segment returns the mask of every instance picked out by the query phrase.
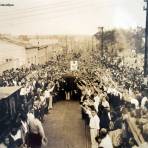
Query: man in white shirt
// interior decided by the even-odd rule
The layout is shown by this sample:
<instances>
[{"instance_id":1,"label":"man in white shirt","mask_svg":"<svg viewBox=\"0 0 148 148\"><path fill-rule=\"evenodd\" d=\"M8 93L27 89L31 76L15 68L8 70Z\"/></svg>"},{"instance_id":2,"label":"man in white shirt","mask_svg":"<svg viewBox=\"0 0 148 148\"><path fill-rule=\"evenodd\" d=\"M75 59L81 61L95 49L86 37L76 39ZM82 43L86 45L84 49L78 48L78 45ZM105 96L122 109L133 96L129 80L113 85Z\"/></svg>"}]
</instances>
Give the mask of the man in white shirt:
<instances>
[{"instance_id":1,"label":"man in white shirt","mask_svg":"<svg viewBox=\"0 0 148 148\"><path fill-rule=\"evenodd\" d=\"M21 100L24 105L26 105L27 101L27 96L26 98L27 92L25 84L23 84L21 90L20 89L20 94Z\"/></svg>"},{"instance_id":2,"label":"man in white shirt","mask_svg":"<svg viewBox=\"0 0 148 148\"><path fill-rule=\"evenodd\" d=\"M132 105L133 103L135 105L135 109L139 109L139 103L137 99L133 98L132 97L130 101Z\"/></svg>"},{"instance_id":3,"label":"man in white shirt","mask_svg":"<svg viewBox=\"0 0 148 148\"><path fill-rule=\"evenodd\" d=\"M143 97L141 103L141 107L142 109L146 109L145 105L148 100L148 98L147 97Z\"/></svg>"},{"instance_id":4,"label":"man in white shirt","mask_svg":"<svg viewBox=\"0 0 148 148\"><path fill-rule=\"evenodd\" d=\"M46 107L46 112L48 112L49 107L49 103L50 93L47 87L46 90L44 92L44 96L46 100L47 108Z\"/></svg>"},{"instance_id":5,"label":"man in white shirt","mask_svg":"<svg viewBox=\"0 0 148 148\"><path fill-rule=\"evenodd\" d=\"M98 96L98 92L95 92L94 95L94 106L97 112L98 112L98 107L100 103L100 97Z\"/></svg>"},{"instance_id":6,"label":"man in white shirt","mask_svg":"<svg viewBox=\"0 0 148 148\"><path fill-rule=\"evenodd\" d=\"M99 132L100 126L100 120L95 110L93 109L94 110L89 111L91 110L87 110L86 112L89 116L90 120L89 124L90 130L91 144L91 148L98 148L98 143L96 141L96 139L95 139Z\"/></svg>"},{"instance_id":7,"label":"man in white shirt","mask_svg":"<svg viewBox=\"0 0 148 148\"><path fill-rule=\"evenodd\" d=\"M20 92L20 96L25 96L27 94L27 90L26 89L25 84L23 84L21 89Z\"/></svg>"},{"instance_id":8,"label":"man in white shirt","mask_svg":"<svg viewBox=\"0 0 148 148\"><path fill-rule=\"evenodd\" d=\"M16 86L17 86L17 82L15 78L14 80L11 81L13 81L13 85Z\"/></svg>"},{"instance_id":9,"label":"man in white shirt","mask_svg":"<svg viewBox=\"0 0 148 148\"><path fill-rule=\"evenodd\" d=\"M48 86L49 98L49 104L48 109L52 109L53 107L53 97L51 93L52 93L55 87L55 86L54 82L53 84L50 84L49 88Z\"/></svg>"}]
</instances>

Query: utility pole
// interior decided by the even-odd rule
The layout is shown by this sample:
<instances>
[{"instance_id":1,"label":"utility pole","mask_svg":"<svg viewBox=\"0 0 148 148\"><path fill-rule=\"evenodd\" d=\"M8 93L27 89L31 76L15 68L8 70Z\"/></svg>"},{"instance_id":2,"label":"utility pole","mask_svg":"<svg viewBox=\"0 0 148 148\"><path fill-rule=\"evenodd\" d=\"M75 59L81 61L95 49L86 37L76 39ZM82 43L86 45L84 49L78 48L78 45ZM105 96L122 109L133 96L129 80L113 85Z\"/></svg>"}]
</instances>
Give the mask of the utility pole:
<instances>
[{"instance_id":1,"label":"utility pole","mask_svg":"<svg viewBox=\"0 0 148 148\"><path fill-rule=\"evenodd\" d=\"M39 43L40 44L38 39L38 45L37 56L38 62L36 63L40 64L39 61L40 61L39 52L39 45L40 47Z\"/></svg>"},{"instance_id":2,"label":"utility pole","mask_svg":"<svg viewBox=\"0 0 148 148\"><path fill-rule=\"evenodd\" d=\"M101 57L103 57L104 51L104 27L98 27L99 31L101 28Z\"/></svg>"},{"instance_id":3,"label":"utility pole","mask_svg":"<svg viewBox=\"0 0 148 148\"><path fill-rule=\"evenodd\" d=\"M46 61L47 63L49 59L48 58L48 47L49 46L45 47L46 53Z\"/></svg>"},{"instance_id":4,"label":"utility pole","mask_svg":"<svg viewBox=\"0 0 148 148\"><path fill-rule=\"evenodd\" d=\"M94 47L93 37L92 35L92 52L94 50L93 45Z\"/></svg>"},{"instance_id":5,"label":"utility pole","mask_svg":"<svg viewBox=\"0 0 148 148\"><path fill-rule=\"evenodd\" d=\"M145 3L146 1L146 8L143 9L146 10L146 23L145 36L145 51L144 64L144 77L147 77L148 73L148 0L144 0Z\"/></svg>"},{"instance_id":6,"label":"utility pole","mask_svg":"<svg viewBox=\"0 0 148 148\"><path fill-rule=\"evenodd\" d=\"M64 41L64 55L66 58L69 51L67 50L69 50L68 47L68 36L66 34Z\"/></svg>"},{"instance_id":7,"label":"utility pole","mask_svg":"<svg viewBox=\"0 0 148 148\"><path fill-rule=\"evenodd\" d=\"M66 35L66 47L68 50L68 40L67 42L68 37Z\"/></svg>"}]
</instances>

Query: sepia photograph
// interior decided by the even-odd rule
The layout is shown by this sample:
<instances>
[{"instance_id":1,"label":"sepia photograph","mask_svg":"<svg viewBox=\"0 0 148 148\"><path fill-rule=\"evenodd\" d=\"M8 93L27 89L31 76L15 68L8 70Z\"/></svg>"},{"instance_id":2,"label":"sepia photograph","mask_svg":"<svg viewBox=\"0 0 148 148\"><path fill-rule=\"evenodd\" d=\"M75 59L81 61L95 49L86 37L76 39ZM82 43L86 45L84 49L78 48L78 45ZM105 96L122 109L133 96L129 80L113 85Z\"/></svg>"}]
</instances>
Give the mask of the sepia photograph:
<instances>
[{"instance_id":1,"label":"sepia photograph","mask_svg":"<svg viewBox=\"0 0 148 148\"><path fill-rule=\"evenodd\" d=\"M148 0L0 0L0 148L148 148Z\"/></svg>"}]
</instances>

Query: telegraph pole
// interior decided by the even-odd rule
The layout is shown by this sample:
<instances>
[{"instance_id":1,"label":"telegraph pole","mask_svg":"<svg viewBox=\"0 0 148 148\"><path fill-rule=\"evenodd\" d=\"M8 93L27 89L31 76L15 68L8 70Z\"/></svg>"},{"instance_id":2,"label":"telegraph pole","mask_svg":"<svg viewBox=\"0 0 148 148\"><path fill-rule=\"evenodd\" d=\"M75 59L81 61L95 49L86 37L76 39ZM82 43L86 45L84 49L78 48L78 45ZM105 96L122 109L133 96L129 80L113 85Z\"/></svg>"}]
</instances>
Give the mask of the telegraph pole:
<instances>
[{"instance_id":1,"label":"telegraph pole","mask_svg":"<svg viewBox=\"0 0 148 148\"><path fill-rule=\"evenodd\" d=\"M101 29L101 57L103 57L104 51L104 27L98 27L98 29Z\"/></svg>"},{"instance_id":2,"label":"telegraph pole","mask_svg":"<svg viewBox=\"0 0 148 148\"><path fill-rule=\"evenodd\" d=\"M67 34L65 38L66 44L66 55L68 52L68 39Z\"/></svg>"},{"instance_id":3,"label":"telegraph pole","mask_svg":"<svg viewBox=\"0 0 148 148\"><path fill-rule=\"evenodd\" d=\"M104 29L103 31L104 27L101 27L102 33L101 46L101 55L103 58L104 50Z\"/></svg>"},{"instance_id":4,"label":"telegraph pole","mask_svg":"<svg viewBox=\"0 0 148 148\"><path fill-rule=\"evenodd\" d=\"M148 73L148 0L144 0L145 3L146 1L146 8L143 9L146 10L146 23L145 36L145 51L144 64L144 77L147 77Z\"/></svg>"},{"instance_id":5,"label":"telegraph pole","mask_svg":"<svg viewBox=\"0 0 148 148\"><path fill-rule=\"evenodd\" d=\"M92 41L92 52L94 50L93 45L93 36L91 37Z\"/></svg>"}]
</instances>

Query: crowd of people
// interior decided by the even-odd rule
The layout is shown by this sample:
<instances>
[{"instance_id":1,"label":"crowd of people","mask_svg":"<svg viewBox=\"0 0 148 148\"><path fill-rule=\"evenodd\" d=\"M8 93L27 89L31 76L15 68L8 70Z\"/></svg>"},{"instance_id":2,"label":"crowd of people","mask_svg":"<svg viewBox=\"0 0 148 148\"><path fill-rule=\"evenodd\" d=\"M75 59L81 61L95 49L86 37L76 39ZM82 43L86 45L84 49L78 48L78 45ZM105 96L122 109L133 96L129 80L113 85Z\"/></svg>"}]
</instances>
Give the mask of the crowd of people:
<instances>
[{"instance_id":1,"label":"crowd of people","mask_svg":"<svg viewBox=\"0 0 148 148\"><path fill-rule=\"evenodd\" d=\"M120 64L106 61L104 58L101 58L100 63L100 68L91 69L91 72L89 71L90 69L85 69L86 77L84 72L83 74L83 78L81 82L79 82L78 87L81 91L81 98L82 118L85 119L86 124L88 124L90 128L91 144L92 148L105 147L103 148L114 147L132 147L137 145L132 133L127 123L128 116L135 118L135 122L140 129L142 134L147 142L148 132L148 126L147 122L148 112L147 113L148 107L148 100L145 93L142 91L143 79L142 73L139 68L133 69L125 66L120 66Z\"/></svg>"},{"instance_id":2,"label":"crowd of people","mask_svg":"<svg viewBox=\"0 0 148 148\"><path fill-rule=\"evenodd\" d=\"M18 68L16 69L12 68L12 69L4 71L1 75L0 78L0 87L13 86L21 85L21 83L22 79L26 77L29 73L29 69L27 68Z\"/></svg>"},{"instance_id":3,"label":"crowd of people","mask_svg":"<svg viewBox=\"0 0 148 148\"><path fill-rule=\"evenodd\" d=\"M82 119L85 119L86 124L88 124L90 128L91 144L92 148L105 147L103 148L114 147L130 147L128 144L129 137L126 135L129 134L130 133L127 128L126 122L124 120L124 116L122 108L122 106L124 102L121 93L115 89L108 88L104 86L101 82L96 81L92 83L87 83L83 80L84 81L77 85L81 90L82 95L81 98L82 115ZM122 126L123 127L124 125L125 129L123 130ZM123 135L124 132L126 136ZM115 137L114 135L116 135L116 139ZM116 100L114 101L111 100Z\"/></svg>"},{"instance_id":4,"label":"crowd of people","mask_svg":"<svg viewBox=\"0 0 148 148\"><path fill-rule=\"evenodd\" d=\"M53 107L53 102L55 102L60 99L61 99L65 96L65 92L63 95L63 88L59 88L63 86L65 86L61 84L66 82L62 77L64 67L59 68L57 62L55 61L50 61L44 65L33 65L29 68L14 69L8 70L4 72L3 73L1 77L1 87L20 86L21 86L19 94L21 103L21 105L19 108L19 113L17 116L15 124L14 122L12 128L8 136L4 138L2 143L1 143L0 147L6 147L11 148L24 147L37 148L41 147L42 144L47 144L47 138L46 138L42 124L43 121L44 123L44 115L50 113Z\"/></svg>"},{"instance_id":5,"label":"crowd of people","mask_svg":"<svg viewBox=\"0 0 148 148\"><path fill-rule=\"evenodd\" d=\"M142 72L137 69L130 69L129 67L121 66L115 62L109 62L102 58L99 62L97 59L90 63L85 59L79 59L81 66L77 72L72 73L74 79L72 85L70 83L71 77L65 76L69 71L69 66L66 62L65 58L61 56L56 59L58 60L52 60L44 65L33 65L29 68L14 69L3 72L0 78L0 87L13 86L21 86L20 95L22 103L19 116L15 125L12 129L8 137L3 141L3 146L11 148L11 146L16 147L21 145L34 148L36 145L40 148L42 144L48 143L41 123L44 122L44 115L50 113L50 111L53 107L53 103L64 98L69 101L71 94L78 94L82 110L82 118L89 127L90 128L91 144L92 148L96 148L101 147L106 148L119 147L126 148L134 146L137 144L133 137L132 133L129 129L126 121L128 112L130 112L132 117L136 117L139 113L139 120L135 122L140 126L146 138L148 134L148 127L146 118L148 117L147 108L148 110L148 100L145 94L141 92L142 88ZM30 100L30 108L28 108L28 103Z\"/></svg>"},{"instance_id":6,"label":"crowd of people","mask_svg":"<svg viewBox=\"0 0 148 148\"><path fill-rule=\"evenodd\" d=\"M132 88L130 89L141 91L143 89L144 77L143 70L139 67L134 68L131 66L123 64L123 61L121 59L115 60L114 59L106 60L106 58L101 58L101 60L100 60L103 66L104 67L110 71L112 75L114 80L118 82L118 84L123 86L126 89Z\"/></svg>"}]
</instances>

